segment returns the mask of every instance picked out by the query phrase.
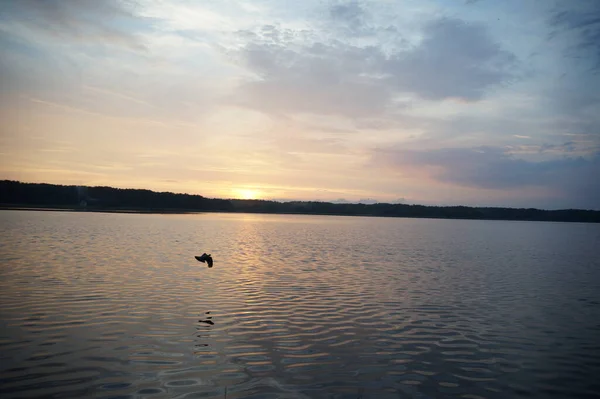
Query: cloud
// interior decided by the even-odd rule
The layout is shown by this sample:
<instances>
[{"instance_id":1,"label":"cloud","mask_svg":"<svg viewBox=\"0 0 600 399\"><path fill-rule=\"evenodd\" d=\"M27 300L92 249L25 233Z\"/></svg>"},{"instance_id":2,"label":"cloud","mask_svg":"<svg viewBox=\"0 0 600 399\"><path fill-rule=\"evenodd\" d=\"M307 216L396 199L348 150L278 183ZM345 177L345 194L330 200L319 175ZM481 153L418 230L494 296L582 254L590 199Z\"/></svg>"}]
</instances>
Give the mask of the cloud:
<instances>
[{"instance_id":1,"label":"cloud","mask_svg":"<svg viewBox=\"0 0 600 399\"><path fill-rule=\"evenodd\" d=\"M86 111L101 116L165 121L171 128L179 123L197 124L203 116L215 107L215 98L228 89L226 79L218 79L227 74L227 68L216 68L212 50L191 40L180 40L172 33L163 31L155 19L142 16L142 9L149 3L124 0L97 1L93 0L25 0L16 2L7 2L0 15L0 74L7 79L0 79L0 104L21 102L27 98L35 98L71 109Z\"/></svg>"},{"instance_id":2,"label":"cloud","mask_svg":"<svg viewBox=\"0 0 600 399\"><path fill-rule=\"evenodd\" d=\"M549 20L550 25L556 29L550 36L555 37L559 32L573 34L573 39L569 44L567 48L567 55L578 58L582 55L589 57L592 64L592 69L596 72L600 72L600 8L596 0L583 0L569 5L570 9L560 9L553 12Z\"/></svg>"},{"instance_id":3,"label":"cloud","mask_svg":"<svg viewBox=\"0 0 600 399\"><path fill-rule=\"evenodd\" d=\"M474 149L466 148L448 148L425 151L409 150L378 150L378 162L397 168L416 168L429 167L435 178L441 181L454 183L462 185L496 189L509 188L532 184L538 181L534 176L540 174L540 170L534 171L523 167L525 161L513 159L500 148L487 148L483 147Z\"/></svg>"},{"instance_id":4,"label":"cloud","mask_svg":"<svg viewBox=\"0 0 600 399\"><path fill-rule=\"evenodd\" d=\"M357 1L339 1L330 5L329 12L330 23L336 27L340 27L342 32L350 36L362 36L372 34L373 30L367 25L370 15L361 3Z\"/></svg>"},{"instance_id":5,"label":"cloud","mask_svg":"<svg viewBox=\"0 0 600 399\"><path fill-rule=\"evenodd\" d=\"M386 63L385 68L400 92L411 92L425 99L438 100L457 98L469 101L479 100L494 86L508 82L515 77L512 69L516 63L516 57L511 53L501 48L492 38L484 25L474 23L470 24L458 19L444 18L432 21L426 25L422 42L411 50L396 54Z\"/></svg>"},{"instance_id":6,"label":"cloud","mask_svg":"<svg viewBox=\"0 0 600 399\"><path fill-rule=\"evenodd\" d=\"M309 113L339 115L357 117L381 114L389 103L391 93L381 79L364 76L373 68L370 64L379 62L375 59L382 57L381 52L374 48L361 48L339 43L330 45L318 43L295 50L291 46L275 44L251 43L243 48L242 57L246 66L252 71L259 75L259 79L243 84L239 94L243 104L270 113Z\"/></svg>"},{"instance_id":7,"label":"cloud","mask_svg":"<svg viewBox=\"0 0 600 399\"><path fill-rule=\"evenodd\" d=\"M396 99L408 96L431 100L442 100L456 98L468 101L477 101L496 86L510 81L514 76L512 69L516 61L515 56L495 43L483 24L468 24L459 19L443 18L433 20L426 24L423 31L423 39L412 47L389 52L376 45L354 45L343 39L326 40L319 34L308 35L271 26L265 27L251 34L245 31L240 39L248 41L235 53L241 65L256 75L254 79L244 82L236 96L240 104L270 113L306 113L340 115L352 118L363 118L382 115L389 111L396 111L407 104ZM360 13L357 4L334 7L336 18L355 19ZM405 39L399 35L394 39L399 43L406 43ZM318 40L311 40L306 37L322 37Z\"/></svg>"},{"instance_id":8,"label":"cloud","mask_svg":"<svg viewBox=\"0 0 600 399\"><path fill-rule=\"evenodd\" d=\"M21 36L31 40L41 40L54 39L57 44L66 39L68 43L116 45L125 48L138 51L146 48L139 36L133 32L133 26L139 31L141 21L137 20L130 10L133 4L127 1L108 0L104 1L84 0L63 1L59 0L22 0L14 2L8 2L3 5L3 13L0 19L0 29L9 34Z\"/></svg>"},{"instance_id":9,"label":"cloud","mask_svg":"<svg viewBox=\"0 0 600 399\"><path fill-rule=\"evenodd\" d=\"M507 149L495 147L478 147L474 148L445 148L429 150L387 149L376 150L371 161L373 166L391 168L405 175L416 175L425 174L440 182L475 188L497 190L516 190L531 187L545 188L549 194L563 199L563 203L576 207L600 208L600 183L597 178L600 168L600 152L587 159L580 157L565 157L546 161L534 162L514 157ZM571 143L566 143L562 146L568 151Z\"/></svg>"}]
</instances>

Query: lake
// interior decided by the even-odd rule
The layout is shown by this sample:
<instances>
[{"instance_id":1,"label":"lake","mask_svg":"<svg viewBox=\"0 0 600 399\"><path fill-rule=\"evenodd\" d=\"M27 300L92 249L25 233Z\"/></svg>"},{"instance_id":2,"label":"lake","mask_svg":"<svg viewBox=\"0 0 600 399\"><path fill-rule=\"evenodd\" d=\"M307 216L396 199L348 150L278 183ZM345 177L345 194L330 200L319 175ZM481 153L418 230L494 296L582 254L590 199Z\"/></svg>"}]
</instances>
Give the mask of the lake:
<instances>
[{"instance_id":1,"label":"lake","mask_svg":"<svg viewBox=\"0 0 600 399\"><path fill-rule=\"evenodd\" d=\"M162 215L24 211L0 211L0 327L0 397L193 398L554 398L598 397L600 388L600 225L567 223L233 214ZM204 252L213 254L213 269L193 259Z\"/></svg>"}]
</instances>

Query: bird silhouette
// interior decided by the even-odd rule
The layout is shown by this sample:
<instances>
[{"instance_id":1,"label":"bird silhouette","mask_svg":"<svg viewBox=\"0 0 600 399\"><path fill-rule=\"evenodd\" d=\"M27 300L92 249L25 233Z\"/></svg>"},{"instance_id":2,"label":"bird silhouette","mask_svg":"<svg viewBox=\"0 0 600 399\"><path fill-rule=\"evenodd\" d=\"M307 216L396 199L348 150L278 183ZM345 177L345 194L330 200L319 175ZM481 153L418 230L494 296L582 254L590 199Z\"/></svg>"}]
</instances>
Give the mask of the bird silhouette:
<instances>
[{"instance_id":1,"label":"bird silhouette","mask_svg":"<svg viewBox=\"0 0 600 399\"><path fill-rule=\"evenodd\" d=\"M213 260L210 254L203 253L201 256L194 256L196 257L194 258L203 263L207 263L209 268L212 268L213 266Z\"/></svg>"}]
</instances>

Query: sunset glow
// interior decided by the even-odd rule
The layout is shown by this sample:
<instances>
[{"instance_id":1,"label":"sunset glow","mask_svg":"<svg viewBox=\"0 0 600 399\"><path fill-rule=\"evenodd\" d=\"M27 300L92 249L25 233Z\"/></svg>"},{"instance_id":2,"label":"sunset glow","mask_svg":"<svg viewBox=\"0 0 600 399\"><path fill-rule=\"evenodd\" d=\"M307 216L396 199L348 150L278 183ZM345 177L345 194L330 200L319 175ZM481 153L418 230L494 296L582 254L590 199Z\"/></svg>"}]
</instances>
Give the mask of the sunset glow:
<instances>
[{"instance_id":1,"label":"sunset glow","mask_svg":"<svg viewBox=\"0 0 600 399\"><path fill-rule=\"evenodd\" d=\"M249 199L406 202L420 204L600 209L600 53L597 39L600 28L585 21L600 21L596 0L561 2L404 0L389 2L331 0L299 2L247 1L204 2L143 0L133 3L117 0L98 1L6 2L0 15L0 178L34 182L146 189Z\"/></svg>"},{"instance_id":2,"label":"sunset glow","mask_svg":"<svg viewBox=\"0 0 600 399\"><path fill-rule=\"evenodd\" d=\"M236 194L237 192L236 198L241 199L260 199L260 195L259 191L250 189L240 189L236 190Z\"/></svg>"}]
</instances>

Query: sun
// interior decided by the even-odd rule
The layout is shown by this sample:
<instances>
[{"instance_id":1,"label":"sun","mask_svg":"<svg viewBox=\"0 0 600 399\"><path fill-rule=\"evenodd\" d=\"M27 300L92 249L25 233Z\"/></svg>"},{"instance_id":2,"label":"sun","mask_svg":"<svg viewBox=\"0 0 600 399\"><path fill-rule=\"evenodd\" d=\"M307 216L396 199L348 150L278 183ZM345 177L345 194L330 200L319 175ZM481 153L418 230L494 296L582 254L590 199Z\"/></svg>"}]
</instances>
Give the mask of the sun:
<instances>
[{"instance_id":1,"label":"sun","mask_svg":"<svg viewBox=\"0 0 600 399\"><path fill-rule=\"evenodd\" d=\"M237 189L236 192L237 192L237 196L241 199L257 199L260 197L260 193L258 190L248 189Z\"/></svg>"}]
</instances>

